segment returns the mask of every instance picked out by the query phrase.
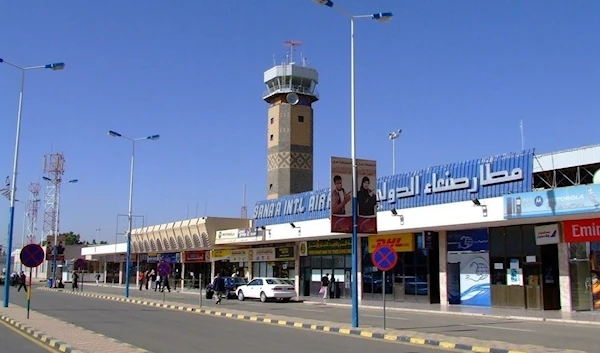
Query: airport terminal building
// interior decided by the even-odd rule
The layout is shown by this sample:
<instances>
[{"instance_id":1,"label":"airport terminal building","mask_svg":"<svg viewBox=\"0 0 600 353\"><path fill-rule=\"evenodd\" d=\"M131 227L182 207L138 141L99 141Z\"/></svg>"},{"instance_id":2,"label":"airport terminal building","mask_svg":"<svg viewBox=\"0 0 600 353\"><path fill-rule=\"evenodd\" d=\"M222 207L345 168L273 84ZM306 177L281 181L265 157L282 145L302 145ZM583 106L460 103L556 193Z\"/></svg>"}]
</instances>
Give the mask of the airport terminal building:
<instances>
[{"instance_id":1,"label":"airport terminal building","mask_svg":"<svg viewBox=\"0 0 600 353\"><path fill-rule=\"evenodd\" d=\"M413 301L454 305L572 311L600 311L600 145L538 155L532 149L377 178L378 211L377 215L378 235L360 235L358 284L360 299L380 299L384 290L388 299L401 302ZM349 234L331 233L330 218L331 189L327 188L257 202L252 212L252 219L219 218L206 217L135 229L132 233L133 269L137 271L155 267L158 261L169 261L176 271L175 280L190 281L202 277L202 287L218 272L248 277L273 276L294 279L299 296L318 296L321 278L326 274L334 275L335 283L334 297L351 297L351 243ZM81 253L95 265L88 271L104 273L104 277L123 284L125 243L84 248ZM384 279L371 260L371 252L381 243L390 244L398 254L398 264Z\"/></svg>"}]
</instances>

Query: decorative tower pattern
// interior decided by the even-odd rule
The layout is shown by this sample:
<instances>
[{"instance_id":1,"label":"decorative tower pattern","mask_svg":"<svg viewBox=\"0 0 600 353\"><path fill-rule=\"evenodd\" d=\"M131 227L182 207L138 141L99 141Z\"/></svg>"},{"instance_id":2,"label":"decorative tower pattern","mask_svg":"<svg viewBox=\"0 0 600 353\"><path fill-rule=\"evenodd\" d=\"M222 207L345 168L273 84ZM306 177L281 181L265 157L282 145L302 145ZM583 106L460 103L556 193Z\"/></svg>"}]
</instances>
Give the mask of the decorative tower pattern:
<instances>
[{"instance_id":1,"label":"decorative tower pattern","mask_svg":"<svg viewBox=\"0 0 600 353\"><path fill-rule=\"evenodd\" d=\"M30 183L29 188L28 186L29 195L27 203L27 243L29 244L36 243L36 236L38 216L39 205L40 201L39 197L40 189L40 183Z\"/></svg>"},{"instance_id":2,"label":"decorative tower pattern","mask_svg":"<svg viewBox=\"0 0 600 353\"><path fill-rule=\"evenodd\" d=\"M65 169L65 159L63 153L53 153L44 156L43 165L43 178L46 182L46 187L44 201L44 210L43 227L44 241L51 237L58 236L59 228L58 212L59 206L60 188Z\"/></svg>"},{"instance_id":3,"label":"decorative tower pattern","mask_svg":"<svg viewBox=\"0 0 600 353\"><path fill-rule=\"evenodd\" d=\"M269 105L267 120L267 144L268 148L267 161L267 199L273 199L292 194L313 190L313 111L312 104L319 99L316 89L318 82L318 73L315 69L308 67L307 59L300 54L301 64L294 62L295 49L302 44L297 41L286 41L285 44L289 49L286 59L279 66L274 62L272 67L264 73L264 81L266 88L263 98Z\"/></svg>"}]
</instances>

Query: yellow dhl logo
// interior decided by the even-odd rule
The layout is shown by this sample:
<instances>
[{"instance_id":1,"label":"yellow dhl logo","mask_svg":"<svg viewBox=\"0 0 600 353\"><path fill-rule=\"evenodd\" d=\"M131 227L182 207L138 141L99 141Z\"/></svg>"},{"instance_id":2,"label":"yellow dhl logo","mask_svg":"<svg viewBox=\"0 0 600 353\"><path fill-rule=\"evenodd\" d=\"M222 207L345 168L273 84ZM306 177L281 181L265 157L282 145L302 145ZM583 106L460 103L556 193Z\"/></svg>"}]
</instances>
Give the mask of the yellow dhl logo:
<instances>
[{"instance_id":1,"label":"yellow dhl logo","mask_svg":"<svg viewBox=\"0 0 600 353\"><path fill-rule=\"evenodd\" d=\"M409 245L408 243L404 242L402 238L388 238L386 239L377 239L376 241L376 245L377 247L381 246L386 245L394 247L399 247Z\"/></svg>"}]
</instances>

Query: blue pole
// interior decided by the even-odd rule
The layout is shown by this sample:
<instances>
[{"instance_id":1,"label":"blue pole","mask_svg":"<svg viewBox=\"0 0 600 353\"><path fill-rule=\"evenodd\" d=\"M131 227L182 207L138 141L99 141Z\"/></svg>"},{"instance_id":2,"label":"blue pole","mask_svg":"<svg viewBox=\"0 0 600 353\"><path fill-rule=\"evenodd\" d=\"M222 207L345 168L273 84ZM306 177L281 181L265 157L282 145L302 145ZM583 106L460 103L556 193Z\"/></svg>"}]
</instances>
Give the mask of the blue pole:
<instances>
[{"instance_id":1,"label":"blue pole","mask_svg":"<svg viewBox=\"0 0 600 353\"><path fill-rule=\"evenodd\" d=\"M9 211L9 220L8 229L7 250L6 263L5 265L6 271L4 287L4 298L3 307L9 307L9 302L10 282L9 277L11 273L11 267L12 249L13 237L12 237L14 226L14 211L15 209L13 204Z\"/></svg>"},{"instance_id":2,"label":"blue pole","mask_svg":"<svg viewBox=\"0 0 600 353\"><path fill-rule=\"evenodd\" d=\"M127 249L126 262L127 260L126 267L126 271L125 292L125 297L128 298L129 296L130 275L130 270L131 270L130 266L131 262L131 233L129 233L127 237Z\"/></svg>"},{"instance_id":3,"label":"blue pole","mask_svg":"<svg viewBox=\"0 0 600 353\"><path fill-rule=\"evenodd\" d=\"M133 188L134 182L135 148L135 140L132 140L132 153L131 157L130 180L129 198L128 217L128 229L127 234L126 267L125 294L126 299L129 297L129 293L131 262L131 236L133 224Z\"/></svg>"},{"instance_id":4,"label":"blue pole","mask_svg":"<svg viewBox=\"0 0 600 353\"><path fill-rule=\"evenodd\" d=\"M6 259L6 264L4 296L4 300L3 307L9 307L10 282L6 276L10 276L11 270L12 249L14 228L14 215L16 199L16 188L18 172L19 151L20 143L22 112L25 77L25 69L15 66L21 70L21 86L19 100L17 121L16 132L15 147L13 165L12 181L11 185L9 218L7 240L8 253Z\"/></svg>"},{"instance_id":5,"label":"blue pole","mask_svg":"<svg viewBox=\"0 0 600 353\"><path fill-rule=\"evenodd\" d=\"M352 236L352 283L351 281L352 289L352 327L356 328L359 327L359 312L358 289L358 251L359 241L357 229L358 227L357 223L358 219L358 208L357 197L352 197L352 210L353 214L352 217L353 221Z\"/></svg>"},{"instance_id":6,"label":"blue pole","mask_svg":"<svg viewBox=\"0 0 600 353\"><path fill-rule=\"evenodd\" d=\"M53 251L52 270L52 282L53 280L52 286L53 288L57 288L57 281L56 277L57 273L57 260L58 250L58 246L56 242L57 241L57 237L55 237L54 240L55 243L53 247Z\"/></svg>"},{"instance_id":7,"label":"blue pole","mask_svg":"<svg viewBox=\"0 0 600 353\"><path fill-rule=\"evenodd\" d=\"M356 134L355 99L355 65L354 30L354 17L351 17L351 31L350 36L351 42L350 51L351 49L350 57L351 75L350 79L351 97L351 148L352 170L352 221L353 225L352 230L352 280L351 284L352 288L352 327L356 328L359 327L359 307L358 268L358 243L359 239L358 234L358 211L357 190L358 186L357 173L356 144Z\"/></svg>"}]
</instances>

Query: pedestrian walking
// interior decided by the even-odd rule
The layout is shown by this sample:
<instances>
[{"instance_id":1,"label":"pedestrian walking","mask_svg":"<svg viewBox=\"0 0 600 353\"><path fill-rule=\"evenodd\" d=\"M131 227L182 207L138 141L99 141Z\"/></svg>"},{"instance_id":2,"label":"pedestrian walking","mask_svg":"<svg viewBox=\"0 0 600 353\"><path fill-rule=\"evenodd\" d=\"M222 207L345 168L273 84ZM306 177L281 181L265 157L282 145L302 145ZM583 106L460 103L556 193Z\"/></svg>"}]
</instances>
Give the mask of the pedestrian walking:
<instances>
[{"instance_id":1,"label":"pedestrian walking","mask_svg":"<svg viewBox=\"0 0 600 353\"><path fill-rule=\"evenodd\" d=\"M24 271L22 271L19 277L19 281L18 292L19 290L20 292L21 288L25 288L24 289L26 293L28 291L26 283L26 279L27 279L25 274Z\"/></svg>"},{"instance_id":2,"label":"pedestrian walking","mask_svg":"<svg viewBox=\"0 0 600 353\"><path fill-rule=\"evenodd\" d=\"M73 271L72 280L72 291L75 291L79 289L78 286L79 274L75 271Z\"/></svg>"},{"instance_id":3,"label":"pedestrian walking","mask_svg":"<svg viewBox=\"0 0 600 353\"><path fill-rule=\"evenodd\" d=\"M224 277L222 277L220 273L218 273L213 282L213 289L216 295L216 304L220 304L221 301L225 291L226 290L225 285L225 281Z\"/></svg>"}]
</instances>

